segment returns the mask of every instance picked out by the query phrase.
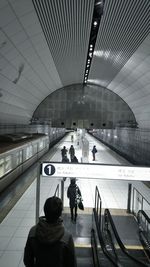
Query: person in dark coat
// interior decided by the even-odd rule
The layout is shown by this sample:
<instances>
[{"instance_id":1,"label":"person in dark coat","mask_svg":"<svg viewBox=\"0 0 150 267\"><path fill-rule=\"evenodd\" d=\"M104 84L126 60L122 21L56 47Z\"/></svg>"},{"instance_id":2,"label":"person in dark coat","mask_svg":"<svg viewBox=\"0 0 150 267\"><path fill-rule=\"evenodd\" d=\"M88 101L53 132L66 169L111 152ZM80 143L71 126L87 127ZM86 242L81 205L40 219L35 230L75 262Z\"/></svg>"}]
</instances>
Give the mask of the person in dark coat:
<instances>
[{"instance_id":1,"label":"person in dark coat","mask_svg":"<svg viewBox=\"0 0 150 267\"><path fill-rule=\"evenodd\" d=\"M69 151L70 156L70 160L72 160L72 158L73 158L75 154L75 150L73 146L74 145L71 145Z\"/></svg>"},{"instance_id":2,"label":"person in dark coat","mask_svg":"<svg viewBox=\"0 0 150 267\"><path fill-rule=\"evenodd\" d=\"M68 151L64 145L63 149L61 149L62 160L64 157L65 156L67 156L67 153Z\"/></svg>"},{"instance_id":3,"label":"person in dark coat","mask_svg":"<svg viewBox=\"0 0 150 267\"><path fill-rule=\"evenodd\" d=\"M69 199L69 203L71 214L71 220L74 222L76 222L77 214L77 198L80 197L81 197L81 192L79 188L76 184L76 179L74 178L75 179L71 179L71 182L68 188L67 192L67 196Z\"/></svg>"},{"instance_id":4,"label":"person in dark coat","mask_svg":"<svg viewBox=\"0 0 150 267\"><path fill-rule=\"evenodd\" d=\"M71 160L72 163L78 163L78 160L76 156L74 154L74 156Z\"/></svg>"},{"instance_id":5,"label":"person in dark coat","mask_svg":"<svg viewBox=\"0 0 150 267\"><path fill-rule=\"evenodd\" d=\"M26 267L45 267L49 266L56 267L77 267L75 253L74 244L73 240L72 235L65 230L64 226L60 217L62 212L63 207L62 202L59 198L54 196L47 199L44 206L44 210L45 216L39 218L38 224L34 226L30 229L24 251L24 258L23 260Z\"/></svg>"},{"instance_id":6,"label":"person in dark coat","mask_svg":"<svg viewBox=\"0 0 150 267\"><path fill-rule=\"evenodd\" d=\"M62 157L62 162L67 163L69 162L69 160L67 156L68 155L64 155L63 159Z\"/></svg>"},{"instance_id":7,"label":"person in dark coat","mask_svg":"<svg viewBox=\"0 0 150 267\"><path fill-rule=\"evenodd\" d=\"M94 145L92 150L93 160L94 162L95 160L95 155L97 152L96 146Z\"/></svg>"}]
</instances>

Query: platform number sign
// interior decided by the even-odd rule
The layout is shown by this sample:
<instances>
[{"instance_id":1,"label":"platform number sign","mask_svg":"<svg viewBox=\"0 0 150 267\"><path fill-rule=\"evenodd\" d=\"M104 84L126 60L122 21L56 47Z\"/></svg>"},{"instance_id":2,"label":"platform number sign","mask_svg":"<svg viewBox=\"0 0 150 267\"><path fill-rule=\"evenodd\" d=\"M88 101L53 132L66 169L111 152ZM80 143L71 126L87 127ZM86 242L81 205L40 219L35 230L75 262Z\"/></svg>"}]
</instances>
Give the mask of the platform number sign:
<instances>
[{"instance_id":1,"label":"platform number sign","mask_svg":"<svg viewBox=\"0 0 150 267\"><path fill-rule=\"evenodd\" d=\"M50 164L48 164L44 163L43 165L42 163L42 175L45 176L50 176L54 174L55 173L55 169L54 165Z\"/></svg>"}]
</instances>

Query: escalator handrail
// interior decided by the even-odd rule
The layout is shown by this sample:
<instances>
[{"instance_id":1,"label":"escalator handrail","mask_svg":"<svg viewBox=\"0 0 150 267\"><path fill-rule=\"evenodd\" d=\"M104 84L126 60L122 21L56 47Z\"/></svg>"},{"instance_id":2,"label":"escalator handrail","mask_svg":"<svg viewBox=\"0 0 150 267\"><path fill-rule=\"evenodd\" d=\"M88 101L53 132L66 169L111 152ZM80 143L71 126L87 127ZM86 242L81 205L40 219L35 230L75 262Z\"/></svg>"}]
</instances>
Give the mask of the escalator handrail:
<instances>
[{"instance_id":1,"label":"escalator handrail","mask_svg":"<svg viewBox=\"0 0 150 267\"><path fill-rule=\"evenodd\" d=\"M150 223L150 219L146 213L144 212L146 211L140 210L139 210L137 214L137 219L139 224L140 222L139 223L140 218L140 214L142 214L145 218L148 223Z\"/></svg>"},{"instance_id":2,"label":"escalator handrail","mask_svg":"<svg viewBox=\"0 0 150 267\"><path fill-rule=\"evenodd\" d=\"M117 263L114 259L108 252L106 248L105 243L103 239L102 233L100 228L99 227L98 217L96 211L94 207L93 211L95 222L97 230L97 232L100 244L103 252L106 257L111 261L114 266L118 267L120 266L119 263Z\"/></svg>"},{"instance_id":3,"label":"escalator handrail","mask_svg":"<svg viewBox=\"0 0 150 267\"><path fill-rule=\"evenodd\" d=\"M142 265L140 266L144 266L146 267L149 266L145 263L137 259L131 255L130 254L122 242L120 238L114 223L111 215L109 209L105 209L104 216L104 220L107 220L107 224L106 225L110 224L116 239L119 246L122 252L125 254L134 261L140 264Z\"/></svg>"},{"instance_id":4,"label":"escalator handrail","mask_svg":"<svg viewBox=\"0 0 150 267\"><path fill-rule=\"evenodd\" d=\"M94 267L100 267L98 255L97 247L97 243L95 235L95 231L92 227L91 232L91 244L93 256Z\"/></svg>"},{"instance_id":5,"label":"escalator handrail","mask_svg":"<svg viewBox=\"0 0 150 267\"><path fill-rule=\"evenodd\" d=\"M101 219L102 213L101 215L102 211L102 202L98 187L96 185L95 192L95 206L93 210L94 217L97 230L97 232L100 244L103 252L106 257L111 261L113 265L117 267L119 266L114 259L107 250L105 244L105 242L104 242L101 230Z\"/></svg>"},{"instance_id":6,"label":"escalator handrail","mask_svg":"<svg viewBox=\"0 0 150 267\"><path fill-rule=\"evenodd\" d=\"M146 253L147 254L149 254L150 256L150 242L147 237L148 235L147 231L146 231L142 225L140 219L141 215L141 213L144 218L146 222L145 221L145 226L147 226L146 223L150 224L148 223L150 223L150 219L146 213L142 210L139 210L137 214L137 220L139 229L139 233L140 239ZM149 228L147 227L146 227L147 229Z\"/></svg>"},{"instance_id":7,"label":"escalator handrail","mask_svg":"<svg viewBox=\"0 0 150 267\"><path fill-rule=\"evenodd\" d=\"M101 220L102 206L102 202L100 194L97 186L96 185L95 192L95 208L94 206L97 216L98 226L101 230Z\"/></svg>"}]
</instances>

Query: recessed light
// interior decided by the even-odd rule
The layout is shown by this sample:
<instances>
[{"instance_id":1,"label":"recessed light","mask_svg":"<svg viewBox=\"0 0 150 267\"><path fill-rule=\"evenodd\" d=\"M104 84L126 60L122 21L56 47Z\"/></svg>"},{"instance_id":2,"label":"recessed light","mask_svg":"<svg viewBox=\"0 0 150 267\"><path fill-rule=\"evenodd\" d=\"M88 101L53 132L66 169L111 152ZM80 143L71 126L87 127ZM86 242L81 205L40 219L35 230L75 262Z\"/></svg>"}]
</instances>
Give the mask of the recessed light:
<instances>
[{"instance_id":1,"label":"recessed light","mask_svg":"<svg viewBox=\"0 0 150 267\"><path fill-rule=\"evenodd\" d=\"M94 21L93 25L94 23L94 26L97 26L98 22L96 21Z\"/></svg>"}]
</instances>

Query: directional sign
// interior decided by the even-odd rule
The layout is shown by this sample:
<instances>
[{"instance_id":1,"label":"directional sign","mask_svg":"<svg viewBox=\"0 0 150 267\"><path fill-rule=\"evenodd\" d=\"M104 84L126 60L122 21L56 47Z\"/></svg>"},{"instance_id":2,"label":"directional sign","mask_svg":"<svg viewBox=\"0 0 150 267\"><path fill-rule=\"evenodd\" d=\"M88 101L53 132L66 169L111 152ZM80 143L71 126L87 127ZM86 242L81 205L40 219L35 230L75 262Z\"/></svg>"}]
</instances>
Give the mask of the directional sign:
<instances>
[{"instance_id":1,"label":"directional sign","mask_svg":"<svg viewBox=\"0 0 150 267\"><path fill-rule=\"evenodd\" d=\"M140 167L113 165L90 164L78 163L80 164L66 163L47 162L43 163L42 164L41 172L42 176L61 177L75 177L80 178L101 179L106 179L133 180L146 181L150 181L150 168L148 167Z\"/></svg>"},{"instance_id":2,"label":"directional sign","mask_svg":"<svg viewBox=\"0 0 150 267\"><path fill-rule=\"evenodd\" d=\"M43 176L47 176L55 174L55 169L54 165L45 163L43 163L42 174Z\"/></svg>"}]
</instances>

